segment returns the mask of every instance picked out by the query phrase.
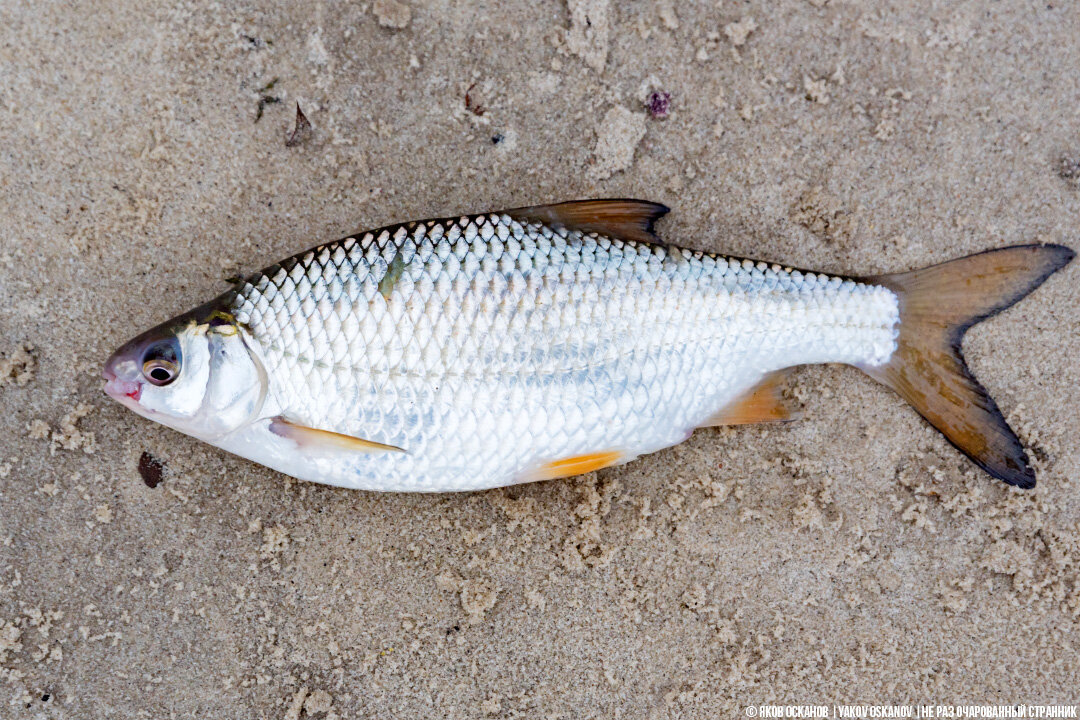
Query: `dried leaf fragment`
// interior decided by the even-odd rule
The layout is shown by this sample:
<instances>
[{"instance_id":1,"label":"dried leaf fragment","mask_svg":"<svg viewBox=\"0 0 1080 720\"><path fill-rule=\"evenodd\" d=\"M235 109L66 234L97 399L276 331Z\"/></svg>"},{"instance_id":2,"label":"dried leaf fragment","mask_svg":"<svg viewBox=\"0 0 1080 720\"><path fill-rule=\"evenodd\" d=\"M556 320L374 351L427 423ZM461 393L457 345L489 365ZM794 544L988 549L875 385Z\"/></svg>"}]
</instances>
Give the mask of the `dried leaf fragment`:
<instances>
[{"instance_id":1,"label":"dried leaf fragment","mask_svg":"<svg viewBox=\"0 0 1080 720\"><path fill-rule=\"evenodd\" d=\"M312 127L310 122L305 115L297 102L296 107L295 127L285 143L286 147L295 147L306 141L312 135Z\"/></svg>"}]
</instances>

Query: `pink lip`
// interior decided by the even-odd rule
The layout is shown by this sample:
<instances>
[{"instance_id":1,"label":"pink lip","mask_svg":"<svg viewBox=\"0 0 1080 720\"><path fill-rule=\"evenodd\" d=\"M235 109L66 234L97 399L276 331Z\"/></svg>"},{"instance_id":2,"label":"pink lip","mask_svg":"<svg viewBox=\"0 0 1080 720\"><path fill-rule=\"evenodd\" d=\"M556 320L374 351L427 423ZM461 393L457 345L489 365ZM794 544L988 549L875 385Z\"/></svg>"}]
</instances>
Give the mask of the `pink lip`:
<instances>
[{"instance_id":1,"label":"pink lip","mask_svg":"<svg viewBox=\"0 0 1080 720\"><path fill-rule=\"evenodd\" d=\"M118 378L110 368L106 367L102 371L103 376L107 381L104 388L105 393L117 400L129 399L135 402L139 401L141 395L142 387L140 383L122 380Z\"/></svg>"}]
</instances>

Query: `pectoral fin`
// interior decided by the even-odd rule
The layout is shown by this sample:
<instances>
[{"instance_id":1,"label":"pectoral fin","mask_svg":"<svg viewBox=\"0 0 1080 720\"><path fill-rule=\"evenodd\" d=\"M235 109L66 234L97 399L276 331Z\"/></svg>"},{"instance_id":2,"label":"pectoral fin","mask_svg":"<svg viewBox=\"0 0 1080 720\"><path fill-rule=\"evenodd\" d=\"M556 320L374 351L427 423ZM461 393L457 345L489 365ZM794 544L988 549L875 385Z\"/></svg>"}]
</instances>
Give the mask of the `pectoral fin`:
<instances>
[{"instance_id":1,"label":"pectoral fin","mask_svg":"<svg viewBox=\"0 0 1080 720\"><path fill-rule=\"evenodd\" d=\"M283 417L279 416L272 419L269 428L270 432L278 436L292 440L304 449L325 450L340 450L364 453L405 452L402 448L330 431L312 428L293 422Z\"/></svg>"},{"instance_id":2,"label":"pectoral fin","mask_svg":"<svg viewBox=\"0 0 1080 720\"><path fill-rule=\"evenodd\" d=\"M798 415L786 402L782 394L789 371L778 371L768 375L748 392L709 418L701 427L748 424L768 422L784 422L797 419Z\"/></svg>"}]
</instances>

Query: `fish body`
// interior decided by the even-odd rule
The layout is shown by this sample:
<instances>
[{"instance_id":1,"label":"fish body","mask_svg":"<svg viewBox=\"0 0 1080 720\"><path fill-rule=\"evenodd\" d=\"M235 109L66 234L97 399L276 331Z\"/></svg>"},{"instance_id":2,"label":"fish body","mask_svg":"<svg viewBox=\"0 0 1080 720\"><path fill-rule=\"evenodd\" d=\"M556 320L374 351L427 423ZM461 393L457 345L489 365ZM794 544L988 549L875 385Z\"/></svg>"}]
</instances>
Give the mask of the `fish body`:
<instances>
[{"instance_id":1,"label":"fish body","mask_svg":"<svg viewBox=\"0 0 1080 720\"><path fill-rule=\"evenodd\" d=\"M653 223L667 208L637 201L589 201L395 225L324 244L249 276L220 297L131 341L106 366L107 392L142 414L300 479L360 489L433 492L473 490L570 475L625 462L683 441L702 425L783 419L789 414L776 390L777 374L797 365L835 362L856 365L904 394L889 374L907 349L903 324L909 289L893 277L861 281L664 245L652 235ZM1017 442L1010 460L1016 485L1034 477ZM161 386L150 375L161 367L178 371ZM990 420L1008 429L994 405Z\"/></svg>"}]
</instances>

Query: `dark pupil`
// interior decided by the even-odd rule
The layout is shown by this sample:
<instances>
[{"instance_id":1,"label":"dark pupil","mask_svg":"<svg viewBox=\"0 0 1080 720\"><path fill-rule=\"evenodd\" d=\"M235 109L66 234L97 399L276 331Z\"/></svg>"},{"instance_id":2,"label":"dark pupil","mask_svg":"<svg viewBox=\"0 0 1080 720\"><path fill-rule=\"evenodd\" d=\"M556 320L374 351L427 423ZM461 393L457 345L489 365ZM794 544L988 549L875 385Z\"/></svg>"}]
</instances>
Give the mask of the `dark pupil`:
<instances>
[{"instance_id":1,"label":"dark pupil","mask_svg":"<svg viewBox=\"0 0 1080 720\"><path fill-rule=\"evenodd\" d=\"M158 381L165 381L171 378L171 373L163 367L155 367L150 372L151 378Z\"/></svg>"}]
</instances>

